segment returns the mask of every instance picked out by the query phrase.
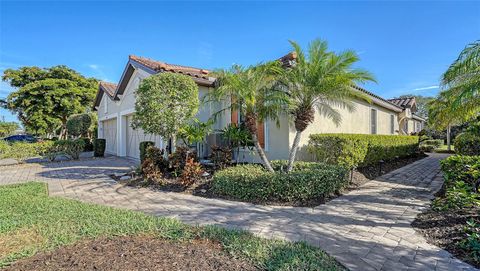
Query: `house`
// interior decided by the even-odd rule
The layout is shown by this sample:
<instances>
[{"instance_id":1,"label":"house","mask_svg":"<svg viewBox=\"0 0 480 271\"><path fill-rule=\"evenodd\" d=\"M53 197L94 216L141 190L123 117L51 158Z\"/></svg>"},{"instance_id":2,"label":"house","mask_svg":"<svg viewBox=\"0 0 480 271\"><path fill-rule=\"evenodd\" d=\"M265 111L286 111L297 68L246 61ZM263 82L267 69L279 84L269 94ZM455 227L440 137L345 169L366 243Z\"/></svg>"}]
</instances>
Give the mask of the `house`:
<instances>
[{"instance_id":1,"label":"house","mask_svg":"<svg viewBox=\"0 0 480 271\"><path fill-rule=\"evenodd\" d=\"M131 126L135 103L135 91L143 79L151 75L163 72L171 72L184 74L191 77L198 84L200 99L214 88L215 78L209 76L209 71L204 69L171 64L131 55L118 84L101 82L95 100L94 109L98 114L98 138L106 138L106 153L138 159L139 155L139 144L143 141L154 141L159 148L166 148L167 142L158 136L144 133L141 129L133 129ZM416 107L415 100L411 99L405 102L400 100L387 100L360 87L354 86L355 90L365 93L372 101L355 100L356 110L352 113L346 109L338 108L342 115L342 123L337 126L330 120L317 114L314 122L303 133L299 155L300 159L310 159L305 149L308 142L308 135L316 133L344 133L396 135L401 134L408 134L422 128L424 120L414 114ZM267 155L270 159L286 159L295 134L295 129L286 116L280 116L280 127L269 121L259 124L258 135L260 143L264 148ZM237 112L225 112L216 119L213 129L218 131L232 123L239 123L242 118ZM207 121L212 115L229 104L203 104L196 117L201 121ZM221 144L221 140L218 134L212 134L206 138L205 143L197 146L199 155L204 157L208 154L211 146ZM246 161L259 161L255 153L250 150L241 150L241 157L245 157ZM291 53L279 59L285 65L290 65L295 59L295 54Z\"/></svg>"}]
</instances>

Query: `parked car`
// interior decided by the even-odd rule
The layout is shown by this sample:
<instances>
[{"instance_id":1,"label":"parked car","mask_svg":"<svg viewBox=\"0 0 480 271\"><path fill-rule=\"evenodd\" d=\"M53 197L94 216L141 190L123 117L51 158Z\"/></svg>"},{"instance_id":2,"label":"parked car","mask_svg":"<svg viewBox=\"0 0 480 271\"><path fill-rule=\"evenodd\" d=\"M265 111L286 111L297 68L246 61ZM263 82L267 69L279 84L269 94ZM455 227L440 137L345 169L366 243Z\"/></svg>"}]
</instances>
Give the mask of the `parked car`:
<instances>
[{"instance_id":1,"label":"parked car","mask_svg":"<svg viewBox=\"0 0 480 271\"><path fill-rule=\"evenodd\" d=\"M37 140L34 136L30 135L13 135L11 136L6 137L2 140L13 143L14 142L28 142L32 143L37 142Z\"/></svg>"}]
</instances>

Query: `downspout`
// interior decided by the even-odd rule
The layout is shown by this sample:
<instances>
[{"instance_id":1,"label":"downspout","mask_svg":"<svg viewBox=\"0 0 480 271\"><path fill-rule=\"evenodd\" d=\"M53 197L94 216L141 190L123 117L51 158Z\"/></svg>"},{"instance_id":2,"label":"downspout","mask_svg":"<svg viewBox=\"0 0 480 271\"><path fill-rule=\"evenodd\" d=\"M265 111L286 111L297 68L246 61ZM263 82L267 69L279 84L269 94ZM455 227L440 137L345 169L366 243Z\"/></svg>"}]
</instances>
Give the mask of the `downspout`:
<instances>
[{"instance_id":1,"label":"downspout","mask_svg":"<svg viewBox=\"0 0 480 271\"><path fill-rule=\"evenodd\" d=\"M448 124L447 129L447 150L450 151L451 151L451 128L450 124Z\"/></svg>"}]
</instances>

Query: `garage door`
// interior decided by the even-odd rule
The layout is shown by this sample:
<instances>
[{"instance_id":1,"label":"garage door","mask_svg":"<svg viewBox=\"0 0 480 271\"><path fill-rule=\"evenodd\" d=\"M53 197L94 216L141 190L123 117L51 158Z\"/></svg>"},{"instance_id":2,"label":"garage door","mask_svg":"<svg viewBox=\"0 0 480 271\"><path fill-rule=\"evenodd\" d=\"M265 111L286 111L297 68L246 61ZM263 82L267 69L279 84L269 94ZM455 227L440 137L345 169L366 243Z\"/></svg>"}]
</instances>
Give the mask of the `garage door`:
<instances>
[{"instance_id":1,"label":"garage door","mask_svg":"<svg viewBox=\"0 0 480 271\"><path fill-rule=\"evenodd\" d=\"M116 119L117 118L101 122L103 123L103 136L106 140L106 152L110 154L117 154L117 126Z\"/></svg>"},{"instance_id":2,"label":"garage door","mask_svg":"<svg viewBox=\"0 0 480 271\"><path fill-rule=\"evenodd\" d=\"M139 159L140 155L139 146L140 142L147 141L151 141L155 142L155 146L160 147L158 148L163 148L163 144L160 136L155 136L151 134L145 134L142 129L133 129L131 125L132 121L132 116L128 116L126 122L127 127L126 128L126 155L132 158Z\"/></svg>"}]
</instances>

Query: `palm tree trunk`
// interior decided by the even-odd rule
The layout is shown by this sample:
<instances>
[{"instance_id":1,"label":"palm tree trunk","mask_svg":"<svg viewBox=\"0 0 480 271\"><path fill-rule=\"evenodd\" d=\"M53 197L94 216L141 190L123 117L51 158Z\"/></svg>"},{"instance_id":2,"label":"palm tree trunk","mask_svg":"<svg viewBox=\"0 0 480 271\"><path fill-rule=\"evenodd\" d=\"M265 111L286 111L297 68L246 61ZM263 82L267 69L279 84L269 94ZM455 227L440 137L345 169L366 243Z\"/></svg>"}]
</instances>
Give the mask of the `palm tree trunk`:
<instances>
[{"instance_id":1,"label":"palm tree trunk","mask_svg":"<svg viewBox=\"0 0 480 271\"><path fill-rule=\"evenodd\" d=\"M263 163L266 169L271 172L275 172L274 171L264 151L259 142L256 134L252 134L252 140L259 156Z\"/></svg>"},{"instance_id":2,"label":"palm tree trunk","mask_svg":"<svg viewBox=\"0 0 480 271\"><path fill-rule=\"evenodd\" d=\"M290 151L288 163L287 168L287 172L290 172L293 168L293 164L295 160L297 151L299 147L300 139L301 139L302 131L297 130L296 133L291 150Z\"/></svg>"}]
</instances>

